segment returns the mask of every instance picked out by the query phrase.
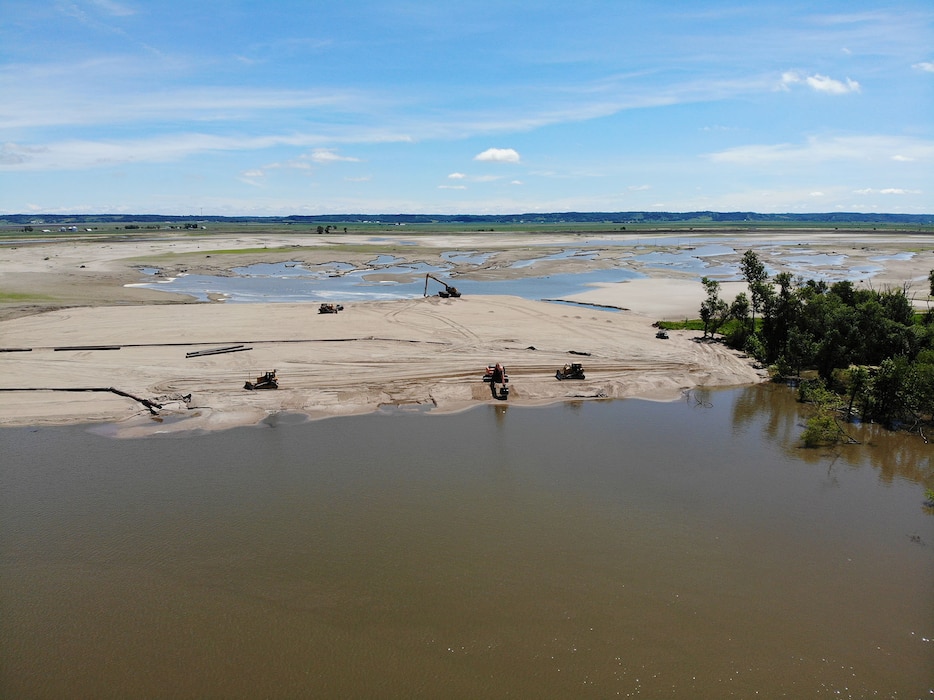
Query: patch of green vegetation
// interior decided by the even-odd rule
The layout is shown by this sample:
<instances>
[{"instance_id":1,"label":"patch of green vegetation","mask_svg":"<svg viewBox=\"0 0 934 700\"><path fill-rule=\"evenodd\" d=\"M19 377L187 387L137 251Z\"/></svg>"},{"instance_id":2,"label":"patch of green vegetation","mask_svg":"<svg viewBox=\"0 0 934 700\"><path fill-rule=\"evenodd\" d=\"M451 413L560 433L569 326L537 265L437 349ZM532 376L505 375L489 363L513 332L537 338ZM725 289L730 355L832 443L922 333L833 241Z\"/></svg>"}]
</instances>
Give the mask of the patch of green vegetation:
<instances>
[{"instance_id":1,"label":"patch of green vegetation","mask_svg":"<svg viewBox=\"0 0 934 700\"><path fill-rule=\"evenodd\" d=\"M334 252L340 253L385 254L402 254L424 253L428 250L419 246L403 245L335 244L318 246L302 246L298 245L254 248L217 249L166 253L155 256L147 256L136 259L140 261L164 260L173 258L215 256L229 255L233 256L240 255L285 254L292 256L297 256L306 253Z\"/></svg>"},{"instance_id":2,"label":"patch of green vegetation","mask_svg":"<svg viewBox=\"0 0 934 700\"><path fill-rule=\"evenodd\" d=\"M345 253L390 254L424 254L437 253L437 249L413 245L387 245L382 243L377 246L369 244L339 244L319 246L308 248L308 250L319 251L329 251Z\"/></svg>"},{"instance_id":3,"label":"patch of green vegetation","mask_svg":"<svg viewBox=\"0 0 934 700\"><path fill-rule=\"evenodd\" d=\"M801 436L805 447L812 448L837 444L841 439L843 434L835 419L834 415L828 408L820 407L816 414L807 420L806 427Z\"/></svg>"},{"instance_id":4,"label":"patch of green vegetation","mask_svg":"<svg viewBox=\"0 0 934 700\"><path fill-rule=\"evenodd\" d=\"M304 248L289 246L281 246L277 247L248 248L238 249L223 249L200 251L193 253L189 252L175 254L178 255L190 255L195 254L199 256L204 255L249 255L287 252L291 253Z\"/></svg>"},{"instance_id":5,"label":"patch of green vegetation","mask_svg":"<svg viewBox=\"0 0 934 700\"><path fill-rule=\"evenodd\" d=\"M704 331L704 323L699 319L686 319L682 321L658 321L657 325L660 329L667 330L679 330Z\"/></svg>"},{"instance_id":6,"label":"patch of green vegetation","mask_svg":"<svg viewBox=\"0 0 934 700\"><path fill-rule=\"evenodd\" d=\"M52 297L44 295L26 293L6 292L0 292L0 303L34 302L47 301L51 301Z\"/></svg>"},{"instance_id":7,"label":"patch of green vegetation","mask_svg":"<svg viewBox=\"0 0 934 700\"><path fill-rule=\"evenodd\" d=\"M756 252L747 250L740 266L750 294L740 293L731 304L719 298L719 282L702 278L707 296L700 309L705 337L720 333L726 344L749 354L775 371L779 377L800 378L810 371L818 376L821 384L801 383L800 400L817 405L816 415L809 420L805 442L811 445L826 444L831 440L833 415L842 413L848 421L854 414L890 427L920 430L920 426L934 424L934 313L916 313L904 289L861 289L850 281L796 280L790 272L778 273L771 282ZM928 276L934 293L934 269Z\"/></svg>"}]
</instances>

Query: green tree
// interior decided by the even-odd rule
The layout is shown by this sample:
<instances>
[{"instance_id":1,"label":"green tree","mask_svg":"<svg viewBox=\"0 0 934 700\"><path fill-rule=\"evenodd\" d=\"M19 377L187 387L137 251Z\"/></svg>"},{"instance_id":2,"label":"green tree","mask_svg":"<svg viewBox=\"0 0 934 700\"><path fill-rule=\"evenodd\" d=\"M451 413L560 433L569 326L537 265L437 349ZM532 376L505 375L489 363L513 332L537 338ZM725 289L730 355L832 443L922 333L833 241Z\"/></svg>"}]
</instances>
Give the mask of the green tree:
<instances>
[{"instance_id":1,"label":"green tree","mask_svg":"<svg viewBox=\"0 0 934 700\"><path fill-rule=\"evenodd\" d=\"M911 412L911 373L909 364L904 357L883 359L871 384L870 394L871 408L871 416L890 427L894 424L906 418Z\"/></svg>"},{"instance_id":2,"label":"green tree","mask_svg":"<svg viewBox=\"0 0 934 700\"><path fill-rule=\"evenodd\" d=\"M750 304L749 299L746 294L741 292L736 296L729 309L729 317L737 322L733 327L726 342L732 347L737 348L743 348L751 332L749 325L749 318Z\"/></svg>"},{"instance_id":3,"label":"green tree","mask_svg":"<svg viewBox=\"0 0 934 700\"><path fill-rule=\"evenodd\" d=\"M756 315L762 308L765 298L765 291L767 275L764 265L754 251L746 250L740 263L740 268L742 275L748 286L751 298L753 332L755 329L755 321Z\"/></svg>"},{"instance_id":4,"label":"green tree","mask_svg":"<svg viewBox=\"0 0 934 700\"><path fill-rule=\"evenodd\" d=\"M854 366L848 373L848 377L849 387L848 392L849 398L846 417L847 422L851 422L853 415L853 406L857 400L861 400L865 405L865 395L869 385L869 374L865 367L859 366Z\"/></svg>"},{"instance_id":5,"label":"green tree","mask_svg":"<svg viewBox=\"0 0 934 700\"><path fill-rule=\"evenodd\" d=\"M799 300L795 292L793 276L788 272L783 272L776 275L775 281L779 286L778 292L770 291L765 299L764 308L763 337L767 355L767 361L773 362L780 356L785 353L790 329L796 324L799 305Z\"/></svg>"},{"instance_id":6,"label":"green tree","mask_svg":"<svg viewBox=\"0 0 934 700\"><path fill-rule=\"evenodd\" d=\"M777 288L767 285L769 292L764 296L762 330L747 339L745 347L754 349L756 358L773 365L782 376L801 375L803 369L816 369L824 387L841 393L838 409L852 416L855 406L859 405L862 416L892 427L901 424L909 428L925 420L934 420L934 322L916 322L912 303L907 294L907 287L879 291L871 288L858 289L850 282L801 281L793 279L790 273L781 273L774 278ZM829 428L825 416L817 415L811 431L812 443L822 442L821 428Z\"/></svg>"},{"instance_id":7,"label":"green tree","mask_svg":"<svg viewBox=\"0 0 934 700\"><path fill-rule=\"evenodd\" d=\"M805 429L801 437L805 446L811 448L823 445L833 445L840 441L842 434L833 414L829 409L821 407L817 410L816 414L807 420Z\"/></svg>"},{"instance_id":8,"label":"green tree","mask_svg":"<svg viewBox=\"0 0 934 700\"><path fill-rule=\"evenodd\" d=\"M701 282L705 289L707 296L700 306L700 316L704 326L704 337L713 336L729 316L729 305L719 297L720 283L703 276Z\"/></svg>"}]
</instances>

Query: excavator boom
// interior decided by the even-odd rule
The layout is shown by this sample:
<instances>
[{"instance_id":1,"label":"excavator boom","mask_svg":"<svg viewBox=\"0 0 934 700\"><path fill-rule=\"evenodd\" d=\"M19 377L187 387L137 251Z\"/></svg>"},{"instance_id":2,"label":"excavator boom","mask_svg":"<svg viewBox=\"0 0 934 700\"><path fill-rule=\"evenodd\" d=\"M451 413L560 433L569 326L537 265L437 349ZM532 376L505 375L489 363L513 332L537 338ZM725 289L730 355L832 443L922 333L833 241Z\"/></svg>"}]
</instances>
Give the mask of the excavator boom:
<instances>
[{"instance_id":1,"label":"excavator boom","mask_svg":"<svg viewBox=\"0 0 934 700\"><path fill-rule=\"evenodd\" d=\"M428 283L429 279L435 280L435 281L444 286L444 290L439 292L438 295L443 298L453 297L456 298L461 296L461 294L456 287L449 285L440 279L429 273L426 276L424 296L428 297Z\"/></svg>"}]
</instances>

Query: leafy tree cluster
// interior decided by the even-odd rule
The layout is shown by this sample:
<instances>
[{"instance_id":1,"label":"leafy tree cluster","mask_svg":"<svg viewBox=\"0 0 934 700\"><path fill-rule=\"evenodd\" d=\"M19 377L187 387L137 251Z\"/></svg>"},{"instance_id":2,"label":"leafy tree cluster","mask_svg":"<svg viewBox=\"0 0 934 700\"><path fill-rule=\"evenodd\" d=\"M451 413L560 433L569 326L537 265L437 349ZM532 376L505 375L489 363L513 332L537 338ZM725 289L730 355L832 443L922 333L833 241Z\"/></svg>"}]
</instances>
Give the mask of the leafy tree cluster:
<instances>
[{"instance_id":1,"label":"leafy tree cluster","mask_svg":"<svg viewBox=\"0 0 934 700\"><path fill-rule=\"evenodd\" d=\"M916 315L906 289L857 289L849 280L834 283L796 278L786 271L769 278L755 251L745 251L740 268L750 294L741 293L730 305L719 298L719 283L704 278L706 296L700 311L706 335L722 329L727 343L747 352L785 377L801 376L806 370L816 372L818 384L840 398L839 407L848 417L854 414L892 426L899 424L915 425L931 420L934 413L934 318ZM931 292L934 297L934 271L930 272Z\"/></svg>"}]
</instances>

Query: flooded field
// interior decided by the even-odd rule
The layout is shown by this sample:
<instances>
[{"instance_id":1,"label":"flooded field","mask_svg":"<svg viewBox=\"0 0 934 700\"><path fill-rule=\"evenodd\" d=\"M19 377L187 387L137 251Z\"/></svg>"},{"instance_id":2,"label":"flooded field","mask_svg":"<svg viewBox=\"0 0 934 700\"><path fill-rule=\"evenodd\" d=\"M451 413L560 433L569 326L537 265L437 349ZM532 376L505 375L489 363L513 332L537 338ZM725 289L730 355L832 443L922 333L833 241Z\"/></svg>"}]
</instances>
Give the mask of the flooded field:
<instances>
[{"instance_id":1,"label":"flooded field","mask_svg":"<svg viewBox=\"0 0 934 700\"><path fill-rule=\"evenodd\" d=\"M207 435L115 440L102 428L29 428L0 430L0 694L4 697L636 697L929 697L934 682L934 513L924 507L923 479L931 480L932 450L916 436L889 434L869 426L852 430L864 443L829 452L800 449L801 418L790 390L770 385L718 392L693 392L677 403L590 402L521 409L499 404L444 417L403 411L307 423L287 415L273 416L261 427Z\"/></svg>"},{"instance_id":2,"label":"flooded field","mask_svg":"<svg viewBox=\"0 0 934 700\"><path fill-rule=\"evenodd\" d=\"M505 256L505 250L447 250L431 256L436 262L425 262L425 250L413 248L412 257L380 254L363 263L352 264L342 260L311 264L297 260L239 266L224 274L183 273L164 276L159 268L139 268L144 280L131 286L189 295L200 301L221 300L236 302L341 301L387 300L418 297L441 288L434 282L426 286L427 273L452 283L465 294L512 295L534 300L563 298L584 292L597 285L623 282L648 276L709 277L724 281L742 280L739 262L744 249L754 249L763 259L770 276L783 269L803 278L836 281L868 282L885 270L886 262L913 260L914 251L868 256L868 245L858 246L858 242L845 242L848 252L831 253L799 241L765 237L696 237L668 239L661 247L658 240L586 238L569 237L574 245L529 244Z\"/></svg>"}]
</instances>

